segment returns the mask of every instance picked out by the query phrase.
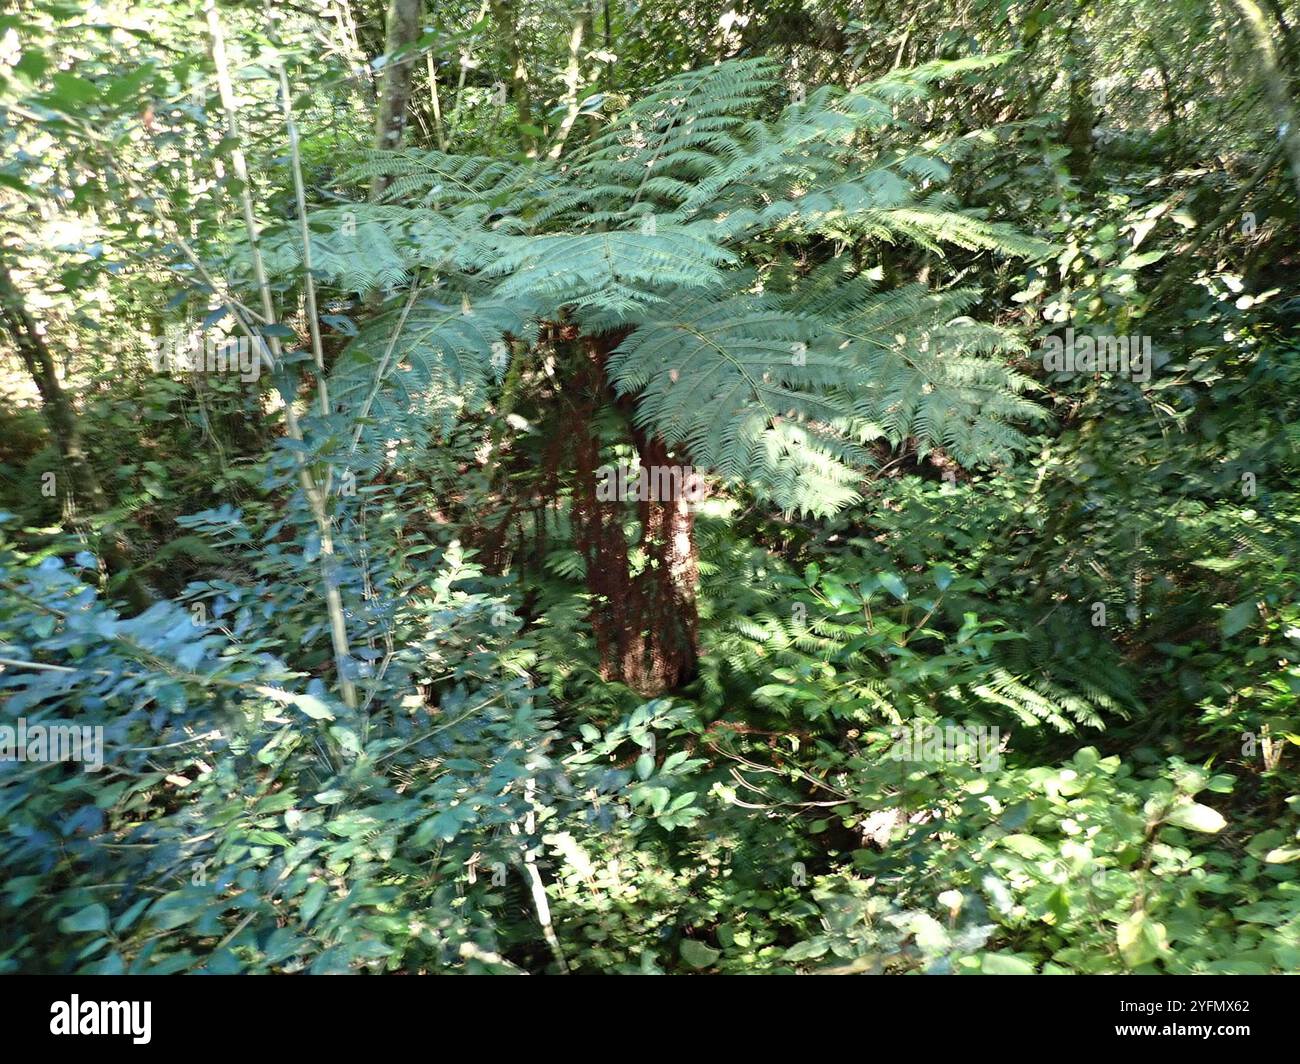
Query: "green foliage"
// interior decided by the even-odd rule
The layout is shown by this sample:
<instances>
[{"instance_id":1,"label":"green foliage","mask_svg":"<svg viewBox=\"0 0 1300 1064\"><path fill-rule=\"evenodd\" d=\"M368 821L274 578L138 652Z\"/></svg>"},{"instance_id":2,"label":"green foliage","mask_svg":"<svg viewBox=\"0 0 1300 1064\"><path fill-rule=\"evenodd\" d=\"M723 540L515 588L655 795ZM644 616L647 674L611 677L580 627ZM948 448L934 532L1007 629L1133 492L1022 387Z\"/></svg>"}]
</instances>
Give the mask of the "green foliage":
<instances>
[{"instance_id":1,"label":"green foliage","mask_svg":"<svg viewBox=\"0 0 1300 1064\"><path fill-rule=\"evenodd\" d=\"M1019 397L1031 381L1006 369L995 357L1019 348L1013 334L963 317L976 299L971 291L930 293L919 285L881 293L839 261L809 277L765 278L773 265L767 241L798 243L824 237L914 242L939 254L944 245L1040 256L1048 246L961 210L925 185L948 176L939 160L901 153L863 161L864 133L889 119L888 100L905 90L917 94L942 70L922 70L914 80L898 75L847 94L826 86L768 123L753 116L758 104L778 90L776 71L763 60L743 60L678 75L633 103L564 167L542 162L529 167L431 152L374 155L348 175L351 180L388 176L387 200L404 206L352 205L356 223L385 229L372 254L359 242L351 269L326 244L315 258L341 289L367 290L392 254L433 273L449 307L424 301L377 319L370 338L357 338L335 373L345 410L365 414L379 403L382 423L408 425L417 438L430 413L479 403L491 376L490 349L528 336L524 323L575 319L591 332L626 334L605 367L617 391L637 399L637 423L731 482L745 481L786 509L826 514L857 498L848 483L871 460L859 443L876 437L948 447L966 464L1004 461L1025 444L1012 422L1042 419L1040 408ZM458 295L473 337L450 331ZM339 226L339 210L316 216L317 230ZM392 372L409 360L418 375L409 380Z\"/></svg>"},{"instance_id":2,"label":"green foliage","mask_svg":"<svg viewBox=\"0 0 1300 1064\"><path fill-rule=\"evenodd\" d=\"M607 731L583 728L588 747L553 761L554 726L526 681L505 669L483 643L502 639L502 600L464 589L478 573L451 550L438 569L421 570L426 594L405 603L391 620L406 649L374 674L364 714L354 714L257 647L286 644L285 613L274 608L228 622L240 637L195 626L189 612L167 603L123 621L56 557L28 566L6 549L0 575L7 592L0 632L7 662L25 661L0 678L9 708L34 727L70 721L103 729L103 776L88 765L8 764L0 781L0 806L5 812L5 904L23 914L23 931L7 941L0 963L8 970L153 973L421 969L509 970L491 913L499 868L517 868L544 840L508 830L528 818L555 830L611 822L620 808L631 825L673 830L703 815L680 780L697 764L684 754L626 771L608 765L615 752L646 745L655 731L673 729L683 714L666 703L651 703ZM466 864L490 870L466 883Z\"/></svg>"},{"instance_id":3,"label":"green foliage","mask_svg":"<svg viewBox=\"0 0 1300 1064\"><path fill-rule=\"evenodd\" d=\"M399 146L374 150L374 74L393 69L376 18L325 20L300 7L217 5L238 107L231 136L202 5L23 0L0 18L0 267L7 292L0 338L0 973L530 973L1261 974L1300 969L1300 501L1296 179L1275 147L1290 129L1229 6L1206 0L877 5L777 0L738 13L658 1L581 12L456 1L426 6ZM686 510L635 499L592 508L591 469L665 460L706 470L706 496ZM651 697L611 666L610 623L682 635L691 667ZM1149 379L1049 369L1042 346L1067 330L1152 341ZM277 363L255 379L153 366L154 341L225 341L273 337ZM82 727L79 761L15 757L19 722L27 737ZM1297 83L1294 19L1273 4L1282 85ZM154 603L130 609L120 598L134 579Z\"/></svg>"}]
</instances>

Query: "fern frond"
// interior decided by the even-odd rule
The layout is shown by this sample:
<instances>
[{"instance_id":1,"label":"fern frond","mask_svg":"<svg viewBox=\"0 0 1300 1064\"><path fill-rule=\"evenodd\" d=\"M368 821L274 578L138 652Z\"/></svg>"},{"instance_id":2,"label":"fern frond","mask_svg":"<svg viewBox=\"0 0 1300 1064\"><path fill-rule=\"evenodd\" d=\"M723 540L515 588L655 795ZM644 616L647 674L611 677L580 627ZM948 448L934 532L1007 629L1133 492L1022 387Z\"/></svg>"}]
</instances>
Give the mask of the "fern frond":
<instances>
[{"instance_id":1,"label":"fern frond","mask_svg":"<svg viewBox=\"0 0 1300 1064\"><path fill-rule=\"evenodd\" d=\"M850 364L834 352L817 346L818 324L791 313L760 295L741 293L719 297L707 295L688 300L671 314L652 317L625 339L609 358L606 369L618 394L638 393L637 424L651 428L671 446L684 446L696 461L730 478L754 473L755 445L774 419L785 418L831 422L850 413L828 395L830 386L848 381Z\"/></svg>"},{"instance_id":2,"label":"fern frond","mask_svg":"<svg viewBox=\"0 0 1300 1064\"><path fill-rule=\"evenodd\" d=\"M362 437L370 454L381 453L396 444L425 442L434 426L445 434L462 411L482 409L492 382L501 380L508 366L509 349L503 338L508 335L527 337L533 328L520 303L491 297L463 300L452 295L419 297L410 307L394 306L371 321L348 345L331 375L331 394L336 404L355 413L368 410Z\"/></svg>"},{"instance_id":3,"label":"fern frond","mask_svg":"<svg viewBox=\"0 0 1300 1064\"><path fill-rule=\"evenodd\" d=\"M661 227L654 232L626 231L518 238L504 243L499 258L484 271L489 276L504 278L497 290L497 297L504 300L524 298L546 301L553 306L597 309L608 315L627 314L664 301L673 290L714 285L721 281L720 265L734 262L734 255L711 241L693 227Z\"/></svg>"}]
</instances>

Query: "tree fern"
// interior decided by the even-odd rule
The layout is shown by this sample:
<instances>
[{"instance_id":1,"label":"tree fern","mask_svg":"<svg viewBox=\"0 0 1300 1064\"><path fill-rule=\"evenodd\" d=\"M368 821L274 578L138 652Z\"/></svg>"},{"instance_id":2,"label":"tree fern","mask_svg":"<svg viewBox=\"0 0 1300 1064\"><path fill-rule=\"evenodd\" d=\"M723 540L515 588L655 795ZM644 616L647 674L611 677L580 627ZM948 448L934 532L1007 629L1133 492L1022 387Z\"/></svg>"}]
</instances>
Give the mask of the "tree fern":
<instances>
[{"instance_id":1,"label":"tree fern","mask_svg":"<svg viewBox=\"0 0 1300 1064\"><path fill-rule=\"evenodd\" d=\"M1025 444L1017 425L1042 418L1023 394L1030 384L1001 361L1020 347L1011 335L963 317L976 300L970 291L931 293L916 285L884 293L837 265L813 271L787 270L783 282L751 270L755 249L770 255L770 238L795 245L819 236L1026 255L1041 254L1044 246L957 207L934 186L948 178L948 164L933 154L871 147L893 123L891 106L949 69L932 66L911 78L901 73L851 92L825 86L760 118L785 92L776 66L766 59L729 61L672 77L634 102L567 162L512 162L431 152L368 153L347 179L389 178L385 202L320 212L313 220L317 270L340 288L363 291L422 271L440 286L403 311L400 298L356 338L338 366L332 393L343 410L365 411L370 436L411 440L488 401L507 337L526 338L541 321L571 320L590 335L619 330L624 336L604 367L615 393L635 401L635 421L692 462L747 485L788 510L829 513L857 497L856 484L872 457L862 445L876 438L946 449L965 464L1003 460ZM295 252L270 240L278 269L293 270ZM343 230L374 238L349 242Z\"/></svg>"}]
</instances>

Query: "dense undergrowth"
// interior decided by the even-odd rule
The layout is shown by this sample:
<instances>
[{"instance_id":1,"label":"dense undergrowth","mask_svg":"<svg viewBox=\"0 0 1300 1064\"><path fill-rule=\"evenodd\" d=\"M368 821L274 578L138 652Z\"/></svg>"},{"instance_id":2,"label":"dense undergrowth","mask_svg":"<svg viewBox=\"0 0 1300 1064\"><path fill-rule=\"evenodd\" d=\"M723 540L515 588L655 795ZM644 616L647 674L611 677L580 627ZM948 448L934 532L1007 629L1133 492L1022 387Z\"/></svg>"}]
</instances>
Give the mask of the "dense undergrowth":
<instances>
[{"instance_id":1,"label":"dense undergrowth","mask_svg":"<svg viewBox=\"0 0 1300 1064\"><path fill-rule=\"evenodd\" d=\"M269 39L238 17L265 254L263 284L235 213L246 186L225 168L204 197L178 182L152 203L132 183L152 158L178 167L189 135L222 160L233 150L215 99L166 117L159 144L141 143L135 104L206 79L156 56L148 79L121 68L129 56L65 30L55 6L31 2L17 22L28 55L74 55L104 83L83 104L124 125L112 151L69 114L81 88L35 58L7 67L4 107L40 120L35 134L6 129L6 263L51 281L42 334L78 370L60 374L77 418L79 458L31 400L0 411L0 695L4 724L102 726L102 767L34 759L0 762L0 972L1264 973L1300 970L1300 491L1300 306L1294 297L1296 190L1280 163L1255 189L1249 242L1234 223L1188 248L1272 143L1223 170L1192 165L1240 133L1213 92L1198 118L1153 128L1123 109L1084 172L1063 122L1078 104L1072 81L1008 103L1050 23L985 14L978 41L939 35L909 74L854 35L843 47L876 76L779 99L793 44L760 37L734 65L661 59L671 17L638 43L655 78L583 103L611 120L602 133L564 128L560 164L523 151L542 133L521 111L473 120L462 158L425 143L394 158L368 152L341 77L304 104L302 148L324 339L310 339L292 186L275 126L276 62L302 60L292 17ZM688 522L653 530L654 509L595 500L591 472L658 453L694 459L709 483ZM230 329L238 319L277 357L260 378L153 372L132 330ZM13 236L13 213L103 151L116 161L101 196L59 208L96 216L103 242ZM1048 369L1041 347L1065 329L1154 339L1147 380ZM687 652L650 634L611 669L608 617L636 626L670 606ZM1138 70L1119 32L1142 3L1086 18L1115 72ZM1208 47L1190 83L1232 97L1218 54ZM273 303L279 324L260 323L213 275ZM690 587L658 579L682 563L663 544L689 538ZM660 120L659 106L683 97L700 126ZM636 650L674 657L670 673L628 666ZM618 592L596 578L618 542Z\"/></svg>"}]
</instances>

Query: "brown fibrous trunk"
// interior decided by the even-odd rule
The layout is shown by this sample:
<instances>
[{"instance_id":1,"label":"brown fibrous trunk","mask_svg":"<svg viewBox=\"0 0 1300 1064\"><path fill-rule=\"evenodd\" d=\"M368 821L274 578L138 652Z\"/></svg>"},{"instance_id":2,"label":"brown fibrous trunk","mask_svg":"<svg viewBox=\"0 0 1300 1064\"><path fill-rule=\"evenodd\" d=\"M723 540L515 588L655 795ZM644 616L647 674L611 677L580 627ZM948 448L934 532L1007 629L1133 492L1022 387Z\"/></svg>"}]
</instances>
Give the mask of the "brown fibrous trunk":
<instances>
[{"instance_id":1,"label":"brown fibrous trunk","mask_svg":"<svg viewBox=\"0 0 1300 1064\"><path fill-rule=\"evenodd\" d=\"M596 413L611 398L602 363L620 337L584 338L584 365L578 387L580 423L573 426L575 539L585 562L587 587L593 598L590 619L604 681L624 683L645 697L676 689L694 678L697 666L698 618L696 604L698 557L693 533L695 504L680 491L670 492L668 498L644 498L637 502L644 566L634 575L630 567L630 545L624 531L626 513L624 502L599 498L600 443L595 424ZM687 482L690 470L677 462L659 437L633 429L643 477L651 468L662 471L661 481L679 487Z\"/></svg>"}]
</instances>

